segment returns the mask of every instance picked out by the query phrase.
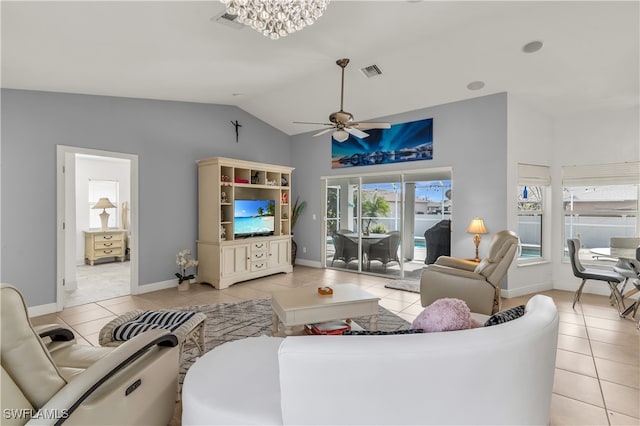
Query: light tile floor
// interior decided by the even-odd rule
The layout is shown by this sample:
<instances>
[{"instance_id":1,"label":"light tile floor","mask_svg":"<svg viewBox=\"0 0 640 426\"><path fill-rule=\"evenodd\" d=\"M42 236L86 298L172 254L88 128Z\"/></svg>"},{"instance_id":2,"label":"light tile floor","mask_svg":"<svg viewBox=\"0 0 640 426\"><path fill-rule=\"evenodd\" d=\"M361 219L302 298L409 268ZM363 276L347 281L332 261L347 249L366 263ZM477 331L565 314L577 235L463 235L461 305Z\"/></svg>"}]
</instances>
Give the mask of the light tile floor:
<instances>
[{"instance_id":1,"label":"light tile floor","mask_svg":"<svg viewBox=\"0 0 640 426\"><path fill-rule=\"evenodd\" d=\"M571 306L573 292L553 290L542 293L553 297L560 314L560 329L551 412L551 425L640 425L640 333L631 319L620 319L606 297L584 294L580 303L574 310ZM149 309L230 302L258 298L270 297L272 291L295 287L332 285L338 283L354 283L381 297L381 305L410 322L422 311L418 294L388 289L383 286L389 279L333 270L296 266L293 274L281 274L237 284L225 290L216 290L208 285L192 284L189 291L179 292L175 288L134 296L125 296L68 308L59 313L33 318L33 324L56 323L65 324L76 331L78 341L85 344L96 345L100 328L117 315L136 308ZM525 303L532 295L503 300L505 308ZM177 404L172 424L180 425L181 406Z\"/></svg>"},{"instance_id":2,"label":"light tile floor","mask_svg":"<svg viewBox=\"0 0 640 426\"><path fill-rule=\"evenodd\" d=\"M130 261L122 262L117 261L115 262L97 262L92 266L87 264L76 266L76 275L77 287L73 290L65 290L64 297L64 304L65 308L71 307L126 295L130 293Z\"/></svg>"}]
</instances>

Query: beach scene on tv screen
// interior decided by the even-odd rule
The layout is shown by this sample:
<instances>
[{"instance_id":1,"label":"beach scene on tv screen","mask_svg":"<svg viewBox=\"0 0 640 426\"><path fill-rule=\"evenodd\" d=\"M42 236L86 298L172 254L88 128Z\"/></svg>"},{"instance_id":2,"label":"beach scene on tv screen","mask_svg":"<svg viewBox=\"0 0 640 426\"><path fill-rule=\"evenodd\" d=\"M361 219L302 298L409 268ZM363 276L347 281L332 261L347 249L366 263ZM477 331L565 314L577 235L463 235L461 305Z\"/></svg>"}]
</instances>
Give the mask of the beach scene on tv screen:
<instances>
[{"instance_id":1,"label":"beach scene on tv screen","mask_svg":"<svg viewBox=\"0 0 640 426\"><path fill-rule=\"evenodd\" d=\"M253 234L270 233L274 231L275 200L235 200L234 229L234 234Z\"/></svg>"}]
</instances>

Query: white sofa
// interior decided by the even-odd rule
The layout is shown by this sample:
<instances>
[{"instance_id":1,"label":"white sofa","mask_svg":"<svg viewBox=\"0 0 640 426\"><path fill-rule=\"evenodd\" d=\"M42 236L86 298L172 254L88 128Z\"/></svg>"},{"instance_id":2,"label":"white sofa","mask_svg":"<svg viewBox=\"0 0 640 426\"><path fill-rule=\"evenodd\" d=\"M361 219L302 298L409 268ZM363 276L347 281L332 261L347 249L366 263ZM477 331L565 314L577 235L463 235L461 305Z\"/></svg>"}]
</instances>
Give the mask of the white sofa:
<instances>
[{"instance_id":1,"label":"white sofa","mask_svg":"<svg viewBox=\"0 0 640 426\"><path fill-rule=\"evenodd\" d=\"M451 332L381 336L305 336L281 338L259 337L230 342L214 349L198 360L187 373L183 389L182 425L245 424L320 424L324 425L377 424L548 424L557 345L558 313L551 298L539 295L529 300L524 316L506 323L489 327Z\"/></svg>"}]
</instances>

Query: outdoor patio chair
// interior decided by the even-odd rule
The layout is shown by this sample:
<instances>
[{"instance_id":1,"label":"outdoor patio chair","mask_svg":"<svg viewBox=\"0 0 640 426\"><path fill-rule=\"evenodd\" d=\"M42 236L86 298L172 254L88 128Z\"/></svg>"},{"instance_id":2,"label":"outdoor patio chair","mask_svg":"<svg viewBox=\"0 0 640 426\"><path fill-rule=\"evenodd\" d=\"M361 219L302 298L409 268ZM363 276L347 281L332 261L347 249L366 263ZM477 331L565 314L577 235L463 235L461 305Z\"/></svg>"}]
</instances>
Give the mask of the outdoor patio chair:
<instances>
[{"instance_id":1,"label":"outdoor patio chair","mask_svg":"<svg viewBox=\"0 0 640 426\"><path fill-rule=\"evenodd\" d=\"M400 262L398 255L398 250L400 243L400 231L391 231L383 238L377 242L368 246L367 254L367 270L371 270L371 261L379 261L383 264L385 272L388 263L393 262Z\"/></svg>"},{"instance_id":2,"label":"outdoor patio chair","mask_svg":"<svg viewBox=\"0 0 640 426\"><path fill-rule=\"evenodd\" d=\"M332 267L336 260L343 261L346 268L350 262L358 259L358 243L347 237L337 232L333 234L333 239L335 251L331 264Z\"/></svg>"}]
</instances>

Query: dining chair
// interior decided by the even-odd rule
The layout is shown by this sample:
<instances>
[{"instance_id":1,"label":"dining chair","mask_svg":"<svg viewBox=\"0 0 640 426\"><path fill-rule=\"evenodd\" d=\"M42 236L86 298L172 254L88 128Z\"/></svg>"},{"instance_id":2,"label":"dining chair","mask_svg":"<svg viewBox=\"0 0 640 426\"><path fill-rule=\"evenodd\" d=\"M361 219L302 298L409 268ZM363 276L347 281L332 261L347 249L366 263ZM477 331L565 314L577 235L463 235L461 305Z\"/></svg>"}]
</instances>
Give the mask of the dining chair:
<instances>
[{"instance_id":1,"label":"dining chair","mask_svg":"<svg viewBox=\"0 0 640 426\"><path fill-rule=\"evenodd\" d=\"M632 316L635 320L640 304L640 298L636 298L630 306L623 312L622 316L625 316L632 312ZM626 295L627 297L633 294L640 292L640 267L637 267L636 272L636 276L637 278L632 281L634 288L629 291ZM640 266L640 245L635 248L635 265ZM637 327L640 329L640 319L638 319Z\"/></svg>"},{"instance_id":2,"label":"dining chair","mask_svg":"<svg viewBox=\"0 0 640 426\"><path fill-rule=\"evenodd\" d=\"M608 283L619 315L622 317L625 310L624 302L618 286L624 279L621 275L614 271L609 271L597 269L589 269L582 266L579 257L579 252L581 244L579 239L573 238L567 240L567 244L572 268L574 276L583 279L574 296L572 307L575 308L575 304L579 300L585 284L587 280L594 280Z\"/></svg>"},{"instance_id":3,"label":"dining chair","mask_svg":"<svg viewBox=\"0 0 640 426\"><path fill-rule=\"evenodd\" d=\"M640 299L635 299L634 303L628 308L629 310L633 312L633 317L635 320L638 309L640 306ZM632 282L636 290L640 292L640 279L636 279ZM638 329L640 329L640 319L638 319L637 326Z\"/></svg>"}]
</instances>

